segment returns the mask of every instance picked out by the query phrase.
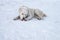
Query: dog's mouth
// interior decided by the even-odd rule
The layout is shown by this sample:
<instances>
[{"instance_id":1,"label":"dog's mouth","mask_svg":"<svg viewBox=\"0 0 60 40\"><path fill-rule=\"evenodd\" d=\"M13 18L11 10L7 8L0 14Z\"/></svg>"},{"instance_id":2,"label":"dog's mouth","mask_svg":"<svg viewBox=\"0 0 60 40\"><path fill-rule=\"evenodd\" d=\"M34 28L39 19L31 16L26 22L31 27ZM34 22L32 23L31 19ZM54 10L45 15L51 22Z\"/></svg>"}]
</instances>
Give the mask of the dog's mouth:
<instances>
[{"instance_id":1,"label":"dog's mouth","mask_svg":"<svg viewBox=\"0 0 60 40\"><path fill-rule=\"evenodd\" d=\"M23 21L28 21L25 19L29 16L26 16L26 17L21 20Z\"/></svg>"},{"instance_id":2,"label":"dog's mouth","mask_svg":"<svg viewBox=\"0 0 60 40\"><path fill-rule=\"evenodd\" d=\"M24 18L23 18L22 21L26 19Z\"/></svg>"},{"instance_id":3,"label":"dog's mouth","mask_svg":"<svg viewBox=\"0 0 60 40\"><path fill-rule=\"evenodd\" d=\"M23 21L27 21L24 17L22 20Z\"/></svg>"}]
</instances>

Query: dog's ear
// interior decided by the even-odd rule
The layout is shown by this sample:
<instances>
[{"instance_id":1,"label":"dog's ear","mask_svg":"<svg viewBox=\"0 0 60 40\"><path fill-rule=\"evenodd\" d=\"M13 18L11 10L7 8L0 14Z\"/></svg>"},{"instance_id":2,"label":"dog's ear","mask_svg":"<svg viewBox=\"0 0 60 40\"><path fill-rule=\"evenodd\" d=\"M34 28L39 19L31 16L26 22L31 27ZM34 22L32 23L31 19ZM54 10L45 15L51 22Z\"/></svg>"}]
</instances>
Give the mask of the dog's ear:
<instances>
[{"instance_id":1,"label":"dog's ear","mask_svg":"<svg viewBox=\"0 0 60 40\"><path fill-rule=\"evenodd\" d=\"M24 18L28 18L30 16L28 15Z\"/></svg>"},{"instance_id":2,"label":"dog's ear","mask_svg":"<svg viewBox=\"0 0 60 40\"><path fill-rule=\"evenodd\" d=\"M20 16L17 16L17 17L12 20L16 20L20 19Z\"/></svg>"}]
</instances>

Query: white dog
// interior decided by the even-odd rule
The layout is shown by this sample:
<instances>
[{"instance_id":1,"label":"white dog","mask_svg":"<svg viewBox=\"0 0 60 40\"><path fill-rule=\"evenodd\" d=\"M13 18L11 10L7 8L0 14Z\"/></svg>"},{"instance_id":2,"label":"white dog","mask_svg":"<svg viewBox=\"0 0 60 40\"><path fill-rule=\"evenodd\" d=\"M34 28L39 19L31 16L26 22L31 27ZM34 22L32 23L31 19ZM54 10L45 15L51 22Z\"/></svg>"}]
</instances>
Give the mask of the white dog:
<instances>
[{"instance_id":1,"label":"white dog","mask_svg":"<svg viewBox=\"0 0 60 40\"><path fill-rule=\"evenodd\" d=\"M29 8L25 6L21 6L19 9L19 16L14 19L15 20L20 19L21 20L25 20L26 21L32 19L34 17L40 20L40 19L44 19L42 18L46 16L41 10L37 9L35 9Z\"/></svg>"}]
</instances>

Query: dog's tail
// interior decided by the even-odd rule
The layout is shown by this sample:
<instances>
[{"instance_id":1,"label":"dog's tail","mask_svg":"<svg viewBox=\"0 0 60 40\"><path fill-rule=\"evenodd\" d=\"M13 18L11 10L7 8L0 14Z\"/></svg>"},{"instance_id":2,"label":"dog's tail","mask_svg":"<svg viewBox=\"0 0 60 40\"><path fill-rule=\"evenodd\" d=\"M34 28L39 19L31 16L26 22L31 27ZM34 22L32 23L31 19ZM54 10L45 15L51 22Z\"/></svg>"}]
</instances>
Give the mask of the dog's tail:
<instances>
[{"instance_id":1,"label":"dog's tail","mask_svg":"<svg viewBox=\"0 0 60 40\"><path fill-rule=\"evenodd\" d=\"M17 16L17 17L12 20L16 20L20 19L20 16Z\"/></svg>"}]
</instances>

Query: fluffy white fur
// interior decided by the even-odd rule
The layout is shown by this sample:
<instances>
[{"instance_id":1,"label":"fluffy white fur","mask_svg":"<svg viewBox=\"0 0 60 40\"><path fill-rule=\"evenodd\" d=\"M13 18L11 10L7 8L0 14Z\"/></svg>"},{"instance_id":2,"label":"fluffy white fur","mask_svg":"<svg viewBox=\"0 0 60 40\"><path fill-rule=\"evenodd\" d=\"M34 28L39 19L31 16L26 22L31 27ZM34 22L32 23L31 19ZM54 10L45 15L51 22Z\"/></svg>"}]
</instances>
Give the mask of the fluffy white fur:
<instances>
[{"instance_id":1,"label":"fluffy white fur","mask_svg":"<svg viewBox=\"0 0 60 40\"><path fill-rule=\"evenodd\" d=\"M15 20L20 19L21 20L25 20L26 21L32 19L34 17L40 20L40 19L44 19L42 18L46 16L41 10L37 9L35 9L29 8L25 6L21 6L19 9L19 16L14 19Z\"/></svg>"}]
</instances>

